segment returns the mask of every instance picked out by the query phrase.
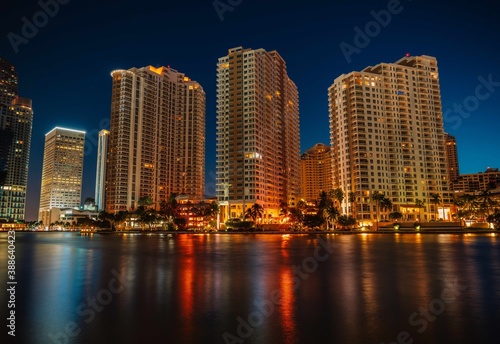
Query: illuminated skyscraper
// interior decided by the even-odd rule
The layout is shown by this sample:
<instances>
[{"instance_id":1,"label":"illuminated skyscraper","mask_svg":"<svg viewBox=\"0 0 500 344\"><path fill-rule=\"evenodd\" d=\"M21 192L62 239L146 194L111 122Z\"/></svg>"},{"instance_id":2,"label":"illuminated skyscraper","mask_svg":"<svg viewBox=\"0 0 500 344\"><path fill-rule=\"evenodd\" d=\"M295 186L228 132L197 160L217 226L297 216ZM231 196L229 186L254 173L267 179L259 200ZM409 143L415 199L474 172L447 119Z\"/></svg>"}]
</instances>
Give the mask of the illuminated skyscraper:
<instances>
[{"instance_id":1,"label":"illuminated skyscraper","mask_svg":"<svg viewBox=\"0 0 500 344\"><path fill-rule=\"evenodd\" d=\"M96 208L100 211L105 210L105 203L104 199L105 193L105 185L107 166L108 149L109 135L109 131L104 129L99 132L97 157L96 178L95 201Z\"/></svg>"},{"instance_id":2,"label":"illuminated skyscraper","mask_svg":"<svg viewBox=\"0 0 500 344\"><path fill-rule=\"evenodd\" d=\"M302 154L300 164L301 162L301 196L305 198L308 201L312 201L318 199L319 195L322 191L329 192L333 187L332 159L330 147L323 144L319 143Z\"/></svg>"},{"instance_id":3,"label":"illuminated skyscraper","mask_svg":"<svg viewBox=\"0 0 500 344\"><path fill-rule=\"evenodd\" d=\"M330 131L333 161L334 187L343 189L344 193L354 192L356 196L355 209L351 209L351 204L344 199L344 210L357 215L358 219L376 219L376 206L371 197L374 191L383 192L392 202L395 210L402 212L406 220L417 219L422 213L422 220L434 218L435 209L432 203L432 194L438 194L444 202L439 208L446 213L439 216L449 219L449 206L451 202L445 144L437 62L434 57L424 56L406 56L394 63L382 63L359 72L353 72L339 76L329 89ZM424 202L424 209L417 208L418 200Z\"/></svg>"},{"instance_id":4,"label":"illuminated skyscraper","mask_svg":"<svg viewBox=\"0 0 500 344\"><path fill-rule=\"evenodd\" d=\"M171 193L181 194L200 199L204 196L205 152L205 93L200 85L183 74L169 67L156 68L150 66L141 68L132 68L128 70L116 70L111 73L113 79L108 161L105 199L107 212L137 209L139 200L144 197L151 197L155 208L159 208L162 202L167 200Z\"/></svg>"},{"instance_id":5,"label":"illuminated skyscraper","mask_svg":"<svg viewBox=\"0 0 500 344\"><path fill-rule=\"evenodd\" d=\"M0 57L0 218L12 220L24 220L29 159L33 117L32 103L31 99L23 98L18 98L18 79L14 67L8 62Z\"/></svg>"},{"instance_id":6,"label":"illuminated skyscraper","mask_svg":"<svg viewBox=\"0 0 500 344\"><path fill-rule=\"evenodd\" d=\"M455 181L460 175L459 170L458 154L456 138L449 134L445 133L446 142L446 151L448 167L449 179L451 183Z\"/></svg>"},{"instance_id":7,"label":"illuminated skyscraper","mask_svg":"<svg viewBox=\"0 0 500 344\"><path fill-rule=\"evenodd\" d=\"M54 208L79 208L81 196L85 132L76 130L56 127L45 135L45 142L43 163L39 215L39 220L46 226L53 222L59 220L50 212Z\"/></svg>"},{"instance_id":8,"label":"illuminated skyscraper","mask_svg":"<svg viewBox=\"0 0 500 344\"><path fill-rule=\"evenodd\" d=\"M293 205L300 188L300 151L298 89L288 76L285 62L276 51L267 52L264 48L255 50L238 47L229 50L228 55L218 59L217 77L217 196L222 208L223 220L229 217L240 217L253 203L258 203L264 207L264 220L279 217L280 203L284 202Z\"/></svg>"}]
</instances>

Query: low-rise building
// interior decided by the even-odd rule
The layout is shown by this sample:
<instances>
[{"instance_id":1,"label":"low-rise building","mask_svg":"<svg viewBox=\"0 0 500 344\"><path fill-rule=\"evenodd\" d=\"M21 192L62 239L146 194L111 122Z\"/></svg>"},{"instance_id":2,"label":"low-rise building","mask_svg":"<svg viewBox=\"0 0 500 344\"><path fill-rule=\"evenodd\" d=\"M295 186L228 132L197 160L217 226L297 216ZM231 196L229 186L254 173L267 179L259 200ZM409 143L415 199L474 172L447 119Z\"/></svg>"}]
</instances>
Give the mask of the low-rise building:
<instances>
[{"instance_id":1,"label":"low-rise building","mask_svg":"<svg viewBox=\"0 0 500 344\"><path fill-rule=\"evenodd\" d=\"M478 192L490 189L491 190L500 187L500 172L498 168L488 168L485 172L481 172L473 174L463 174L459 176L456 180L452 182L452 187L455 195L465 194L469 194Z\"/></svg>"}]
</instances>

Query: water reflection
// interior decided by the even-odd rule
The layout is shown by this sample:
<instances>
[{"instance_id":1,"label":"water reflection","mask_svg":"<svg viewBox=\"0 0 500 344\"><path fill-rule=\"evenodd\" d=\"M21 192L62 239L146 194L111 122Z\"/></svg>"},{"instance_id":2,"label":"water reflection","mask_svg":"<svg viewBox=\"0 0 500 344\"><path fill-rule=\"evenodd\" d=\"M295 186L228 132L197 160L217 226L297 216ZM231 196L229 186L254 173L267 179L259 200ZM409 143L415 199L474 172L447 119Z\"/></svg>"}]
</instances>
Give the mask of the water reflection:
<instances>
[{"instance_id":1,"label":"water reflection","mask_svg":"<svg viewBox=\"0 0 500 344\"><path fill-rule=\"evenodd\" d=\"M375 343L396 341L399 332L407 331L416 343L467 342L490 343L500 318L500 262L499 237L495 235L450 235L408 234L386 235L373 234L351 235L196 235L153 236L137 235L96 235L83 237L67 233L35 234L20 234L17 242L18 312L18 328L31 329L20 333L19 341L29 343L53 343L49 336L63 333L67 322L74 322L81 331L77 336L67 336L67 343L139 343L143 342L206 343L224 343L223 335L227 333L240 338L246 343ZM421 333L408 321L411 315L442 297L442 292L454 281L467 286ZM116 272L124 289L112 295L112 300L92 317L78 313L79 307L109 288ZM271 300L273 291L279 292L280 302L274 304L272 312L267 313L260 305ZM248 338L238 335L240 319L248 324ZM328 258L314 263L315 249ZM248 318L260 309L262 322ZM320 238L333 247L331 255L320 242ZM0 300L4 305L8 302L3 292ZM0 248L5 248L7 241L1 240ZM4 269L0 281L6 283ZM3 306L0 316L7 315Z\"/></svg>"}]
</instances>

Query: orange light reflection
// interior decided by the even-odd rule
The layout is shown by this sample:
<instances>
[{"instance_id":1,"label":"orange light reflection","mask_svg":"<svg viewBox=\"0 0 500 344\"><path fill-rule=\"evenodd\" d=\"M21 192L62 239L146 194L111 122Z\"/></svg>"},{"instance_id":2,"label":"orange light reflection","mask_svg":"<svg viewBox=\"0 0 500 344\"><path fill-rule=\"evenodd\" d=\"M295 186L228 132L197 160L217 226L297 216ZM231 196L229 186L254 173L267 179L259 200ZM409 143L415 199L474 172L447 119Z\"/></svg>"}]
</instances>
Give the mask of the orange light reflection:
<instances>
[{"instance_id":1,"label":"orange light reflection","mask_svg":"<svg viewBox=\"0 0 500 344\"><path fill-rule=\"evenodd\" d=\"M294 278L291 270L287 268L283 268L280 272L280 314L282 319L281 323L283 327L283 331L285 336L285 342L293 342L296 337L296 325L295 321L293 317L294 311L294 307L295 299L293 287L294 281L293 283Z\"/></svg>"},{"instance_id":2,"label":"orange light reflection","mask_svg":"<svg viewBox=\"0 0 500 344\"><path fill-rule=\"evenodd\" d=\"M194 278L193 244L190 237L186 235L181 235L178 237L179 245L183 248L184 254L182 274L179 278L181 300L181 317L186 324L190 324L193 319L193 308L194 302L193 298Z\"/></svg>"}]
</instances>

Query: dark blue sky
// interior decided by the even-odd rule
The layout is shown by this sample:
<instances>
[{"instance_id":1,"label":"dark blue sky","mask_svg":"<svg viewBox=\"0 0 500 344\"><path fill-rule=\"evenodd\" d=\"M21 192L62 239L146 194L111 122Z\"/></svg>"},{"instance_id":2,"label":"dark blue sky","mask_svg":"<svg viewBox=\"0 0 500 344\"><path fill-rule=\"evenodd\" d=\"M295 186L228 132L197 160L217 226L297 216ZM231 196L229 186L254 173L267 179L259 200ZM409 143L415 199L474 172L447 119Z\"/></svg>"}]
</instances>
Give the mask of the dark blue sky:
<instances>
[{"instance_id":1,"label":"dark blue sky","mask_svg":"<svg viewBox=\"0 0 500 344\"><path fill-rule=\"evenodd\" d=\"M461 173L472 173L485 170L488 166L500 167L500 142L498 138L500 125L500 87L494 83L500 81L499 52L500 24L497 13L486 0L442 2L402 0L386 26L373 33L368 43L347 61L340 48L342 41L354 46L355 26L364 31L367 24L374 19L370 11L386 10L392 1L282 1L220 0L224 4L239 4L224 13L222 22L213 5L213 0L153 1L124 1L62 0L57 13L44 24L44 17L36 14L42 9L36 0L3 1L0 17L0 53L14 64L19 74L21 96L32 98L35 112L29 177L27 219L37 219L43 152L44 134L57 125L87 131L87 140L82 197L94 196L97 131L108 126L111 89L110 72L115 69L127 69L133 67L169 65L201 83L207 93L207 193L214 191L216 100L216 58L226 55L228 48L240 46L278 51L287 62L289 75L299 88L301 125L301 146L303 151L318 142L329 143L327 89L338 75L382 62L394 62L406 54L435 56L438 60L443 106L448 112L444 128L458 139ZM41 28L15 50L8 38L22 34L24 16L32 23L34 14ZM480 77L493 79L494 84L482 89L478 100L476 93ZM467 104L462 113L454 109L454 104L462 105Z\"/></svg>"}]
</instances>

